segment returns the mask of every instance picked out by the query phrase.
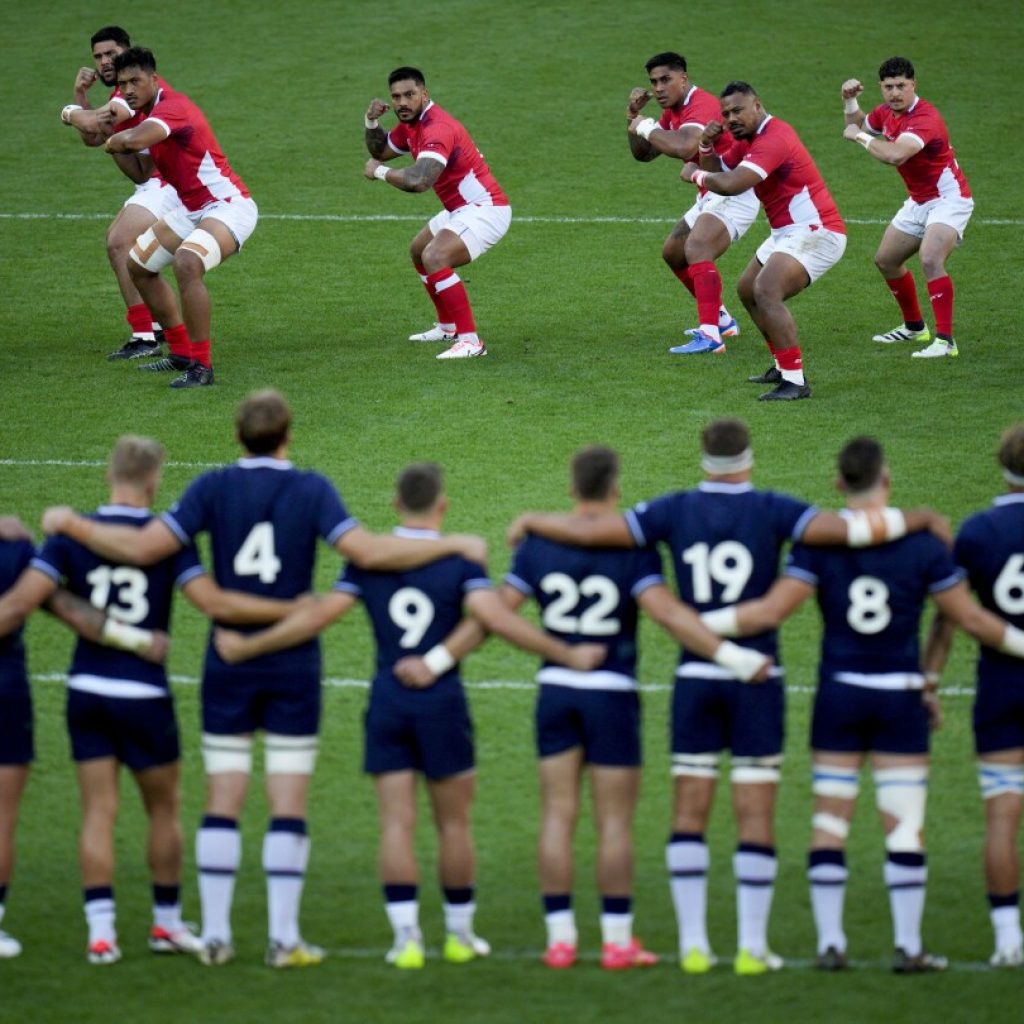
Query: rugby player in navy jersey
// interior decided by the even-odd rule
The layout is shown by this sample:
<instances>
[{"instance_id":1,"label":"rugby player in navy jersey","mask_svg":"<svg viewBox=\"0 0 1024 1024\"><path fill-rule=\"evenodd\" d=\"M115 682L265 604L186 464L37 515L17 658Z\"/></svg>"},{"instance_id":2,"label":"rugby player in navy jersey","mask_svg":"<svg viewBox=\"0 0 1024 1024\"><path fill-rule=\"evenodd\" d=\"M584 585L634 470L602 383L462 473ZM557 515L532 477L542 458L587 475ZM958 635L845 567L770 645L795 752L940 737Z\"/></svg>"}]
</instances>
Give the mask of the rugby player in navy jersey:
<instances>
[{"instance_id":1,"label":"rugby player in navy jersey","mask_svg":"<svg viewBox=\"0 0 1024 1024\"><path fill-rule=\"evenodd\" d=\"M400 969L417 969L424 965L424 951L418 916L418 870L414 852L417 774L424 775L438 832L440 881L443 888L446 938L443 954L447 962L464 963L490 952L488 944L474 934L475 892L475 854L470 828L470 809L475 787L475 760L471 720L455 661L443 642L467 611L488 630L523 648L580 672L595 667L605 658L607 647L592 642L572 645L547 635L513 613L494 591L481 561L456 556L403 572L370 572L348 564L331 594L311 599L272 628L247 636L218 629L214 640L223 658L233 662L304 643L363 600L372 624L377 647L377 665L365 720L365 771L374 777L381 822L379 868L394 944L386 959ZM395 501L401 524L394 534L411 538L437 538L447 507L440 467L432 463L416 463L401 471ZM421 683L403 684L393 671L396 662L411 655L421 655L430 677Z\"/></svg>"},{"instance_id":2,"label":"rugby player in navy jersey","mask_svg":"<svg viewBox=\"0 0 1024 1024\"><path fill-rule=\"evenodd\" d=\"M762 599L712 614L723 632L750 635L774 629L809 597L816 594L824 625L821 661L811 729L814 805L808 872L818 939L818 967L831 971L847 966L842 913L847 870L844 849L858 791L861 765L870 756L878 806L886 833L885 883L888 887L895 939L894 972L910 974L945 969L946 959L926 952L921 943L921 922L925 900L926 862L923 834L928 775L929 727L940 723L936 694L922 673L918 639L921 613L929 596L943 615L995 649L1024 657L1024 634L974 603L946 545L928 533L916 533L884 545L863 549L794 545L781 580ZM839 484L852 515L885 516L892 486L880 444L868 437L849 441L838 457Z\"/></svg>"},{"instance_id":3,"label":"rugby player in navy jersey","mask_svg":"<svg viewBox=\"0 0 1024 1024\"><path fill-rule=\"evenodd\" d=\"M199 941L181 921L180 751L172 698L163 665L149 664L133 653L100 646L87 636L76 647L68 677L67 719L83 810L79 847L86 919L89 927L88 958L92 964L110 964L119 960L113 890L115 821L118 807L118 776L121 763L130 768L141 793L149 822L147 850L153 885L153 919L149 944L154 953L199 952ZM191 546L145 569L107 561L66 537L49 538L11 593L21 601L36 605L50 598L62 580L69 591L108 611L116 630L128 643L136 636L143 643L151 630L167 630L175 584L203 613L239 623L272 621L288 611L290 604L221 591L204 572ZM89 520L139 531L152 517L149 509L158 488L164 448L148 438L126 436L116 443L109 464L110 499Z\"/></svg>"},{"instance_id":4,"label":"rugby player in navy jersey","mask_svg":"<svg viewBox=\"0 0 1024 1024\"><path fill-rule=\"evenodd\" d=\"M673 824L666 857L680 933L681 967L687 973L705 973L715 964L706 931L708 851L704 836L714 794L721 751L730 749L733 805L738 825L738 845L733 862L737 882L738 952L733 964L736 973L756 975L782 967L781 959L767 948L767 926L777 866L773 829L773 813L783 751L784 696L782 668L774 667L767 683L746 686L734 672L683 649L677 670L672 707ZM944 523L933 513L889 511L875 522L862 513L848 520L785 495L754 489L750 481L753 459L748 428L740 420L724 419L711 422L702 433L704 482L695 490L672 493L635 507L623 516L608 513L592 517L530 514L519 517L508 532L512 541L528 531L563 543L613 547L644 547L661 541L671 552L680 598L699 611L706 612L765 594L777 576L781 550L787 541L800 539L813 544L869 544L932 524L940 530ZM747 646L767 656L777 657L777 635L772 629L748 639Z\"/></svg>"},{"instance_id":5,"label":"rugby player in navy jersey","mask_svg":"<svg viewBox=\"0 0 1024 1024\"><path fill-rule=\"evenodd\" d=\"M1020 877L1018 839L1024 799L1024 668L1003 640L1003 649L983 641L977 665L977 686L973 718L978 776L986 814L985 876L996 948L989 961L995 967L1020 967L1024 962L1019 900ZM969 517L961 526L954 548L954 560L967 572L969 582L985 609L1005 618L1017 630L1024 630L1024 425L1017 424L1003 434L997 454L1009 491L995 499L992 508ZM931 630L925 658L926 677L936 684L947 657L954 625L940 610Z\"/></svg>"},{"instance_id":6,"label":"rugby player in navy jersey","mask_svg":"<svg viewBox=\"0 0 1024 1024\"><path fill-rule=\"evenodd\" d=\"M292 412L279 392L269 390L254 393L242 402L236 416L237 436L245 455L236 464L198 476L168 513L138 529L86 520L65 507L48 509L42 520L46 533L63 532L110 560L148 566L188 546L199 533L209 533L216 580L221 586L253 595L288 601L311 589L318 537L363 567L401 570L454 554L480 554L486 550L480 539L455 535L433 540L371 535L350 516L332 484L318 473L296 469L287 459ZM272 967L301 967L320 963L324 951L302 942L297 915L309 850L306 822L308 784L315 765L320 711L320 651L314 640L239 668L225 664L211 644L205 658L202 693L203 753L208 785L206 811L195 843L203 917L203 964L220 966L234 957L229 911L242 850L238 821L243 810L251 774L253 733L264 731L266 785L271 817L263 848L263 864L267 878L269 939L266 961Z\"/></svg>"},{"instance_id":7,"label":"rugby player in navy jersey","mask_svg":"<svg viewBox=\"0 0 1024 1024\"><path fill-rule=\"evenodd\" d=\"M27 616L40 605L94 642L124 644L126 639L120 626L101 611L62 588L52 593L48 600L36 599L22 579L34 553L31 535L15 516L0 517L0 924L3 919L8 886L12 876L14 860L14 839L19 803L28 780L30 764L34 756L32 704L22 636L22 626ZM159 661L167 651L166 634L137 630L127 638L131 649L144 650L147 656ZM21 944L0 929L0 960L20 955Z\"/></svg>"}]
</instances>

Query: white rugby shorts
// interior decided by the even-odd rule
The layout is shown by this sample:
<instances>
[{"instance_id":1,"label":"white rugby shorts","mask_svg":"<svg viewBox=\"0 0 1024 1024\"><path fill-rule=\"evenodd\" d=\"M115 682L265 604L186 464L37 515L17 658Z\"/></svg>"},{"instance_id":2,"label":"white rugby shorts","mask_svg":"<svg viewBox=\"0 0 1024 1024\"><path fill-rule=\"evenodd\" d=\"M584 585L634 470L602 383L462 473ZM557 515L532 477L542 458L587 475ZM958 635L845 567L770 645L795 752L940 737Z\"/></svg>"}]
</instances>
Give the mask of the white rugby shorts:
<instances>
[{"instance_id":1,"label":"white rugby shorts","mask_svg":"<svg viewBox=\"0 0 1024 1024\"><path fill-rule=\"evenodd\" d=\"M683 219L691 231L700 215L709 214L717 218L726 226L732 243L738 241L750 228L757 216L761 204L751 188L736 196L726 196L708 192L698 200L684 215Z\"/></svg>"},{"instance_id":2,"label":"white rugby shorts","mask_svg":"<svg viewBox=\"0 0 1024 1024\"><path fill-rule=\"evenodd\" d=\"M511 207L474 204L470 204L453 211L443 210L429 220L428 227L434 237L442 230L450 230L459 236L465 245L472 260L476 260L504 237L511 223Z\"/></svg>"},{"instance_id":3,"label":"white rugby shorts","mask_svg":"<svg viewBox=\"0 0 1024 1024\"><path fill-rule=\"evenodd\" d=\"M758 248L755 257L763 266L774 253L783 253L797 260L805 269L811 282L815 281L839 261L847 246L847 235L820 227L813 229L807 225L791 225L772 231L770 235Z\"/></svg>"},{"instance_id":4,"label":"white rugby shorts","mask_svg":"<svg viewBox=\"0 0 1024 1024\"><path fill-rule=\"evenodd\" d=\"M973 198L957 196L939 197L923 204L908 198L892 220L891 225L898 230L917 238L923 238L926 228L933 224L942 224L953 228L961 241L974 208Z\"/></svg>"},{"instance_id":5,"label":"white rugby shorts","mask_svg":"<svg viewBox=\"0 0 1024 1024\"><path fill-rule=\"evenodd\" d=\"M253 232L258 221L258 207L251 198L238 196L228 199L213 201L199 210L191 211L182 205L170 215L163 218L168 227L183 240L188 237L199 223L207 218L217 220L225 225L234 238L240 249Z\"/></svg>"},{"instance_id":6,"label":"white rugby shorts","mask_svg":"<svg viewBox=\"0 0 1024 1024\"><path fill-rule=\"evenodd\" d=\"M158 178L151 178L144 182L136 185L134 193L124 202L123 206L128 207L133 205L142 207L148 211L157 219L162 219L179 209L184 209L174 187Z\"/></svg>"}]
</instances>

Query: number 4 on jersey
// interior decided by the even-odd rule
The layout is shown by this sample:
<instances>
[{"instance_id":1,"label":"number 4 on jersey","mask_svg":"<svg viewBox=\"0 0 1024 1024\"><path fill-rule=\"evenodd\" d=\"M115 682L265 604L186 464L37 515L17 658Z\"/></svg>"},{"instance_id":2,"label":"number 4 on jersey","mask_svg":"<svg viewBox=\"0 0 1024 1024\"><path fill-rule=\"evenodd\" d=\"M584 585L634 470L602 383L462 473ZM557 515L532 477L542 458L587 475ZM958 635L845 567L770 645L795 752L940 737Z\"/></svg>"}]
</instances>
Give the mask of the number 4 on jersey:
<instances>
[{"instance_id":1,"label":"number 4 on jersey","mask_svg":"<svg viewBox=\"0 0 1024 1024\"><path fill-rule=\"evenodd\" d=\"M255 524L236 554L233 563L233 570L237 576L257 576L262 584L273 584L282 569L281 561L276 556L273 525L270 521Z\"/></svg>"}]
</instances>

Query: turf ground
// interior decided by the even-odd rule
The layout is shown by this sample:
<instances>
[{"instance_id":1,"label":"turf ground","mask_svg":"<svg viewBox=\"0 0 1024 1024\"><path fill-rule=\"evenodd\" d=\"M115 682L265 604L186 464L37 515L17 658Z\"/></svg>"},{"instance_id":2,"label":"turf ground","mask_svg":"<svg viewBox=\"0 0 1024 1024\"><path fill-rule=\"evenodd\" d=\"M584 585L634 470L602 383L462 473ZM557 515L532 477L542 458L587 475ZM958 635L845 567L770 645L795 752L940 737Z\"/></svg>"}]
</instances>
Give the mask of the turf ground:
<instances>
[{"instance_id":1,"label":"turf ground","mask_svg":"<svg viewBox=\"0 0 1024 1024\"><path fill-rule=\"evenodd\" d=\"M710 416L742 414L754 429L758 482L828 504L834 452L853 433L872 432L886 443L900 504L932 503L957 522L1001 489L992 454L999 429L1021 416L1019 164L1021 17L1009 0L980 0L967 11L928 4L735 3L721 9L592 3L301 4L179 3L169 8L43 3L1 12L8 144L0 154L0 325L5 367L0 383L0 509L33 522L50 502L91 508L105 497L100 463L121 431L157 435L169 450L161 508L206 464L234 458L229 417L241 396L257 386L280 386L296 409L294 460L328 473L367 525L387 529L392 478L411 458L435 458L447 467L452 529L481 531L490 540L495 578L507 567L502 528L522 508L565 506L567 456L583 442L606 441L623 451L627 502L697 481L697 431ZM981 970L991 946L980 866L981 817L969 744L971 646L959 640L948 671L947 726L936 739L929 833L931 876L925 938L955 962L948 976L898 980L885 971L891 940L869 785L851 847L848 929L860 970L825 979L806 969L814 944L803 867L809 812L805 734L819 631L810 609L783 630L791 686L788 757L779 811L780 876L770 938L794 966L775 977L743 982L723 968L703 980L686 979L670 965L639 975L605 977L592 962L556 977L534 963L542 939L532 855L537 811L530 727L532 660L493 643L466 665L479 737L479 928L496 946L494 959L458 971L434 961L417 977L399 977L380 962L388 937L374 877L375 819L370 787L358 774L362 688L331 685L310 827L315 838L303 930L334 954L318 972L285 977L261 967L264 902L257 855L266 813L256 792L245 820L245 860L235 910L239 962L217 973L183 962L154 962L144 949L147 897L137 801L126 785L117 884L124 962L108 972L85 966L75 856L76 795L62 727L61 673L71 641L48 621L32 621L27 635L36 688L39 757L23 807L18 867L4 924L26 944L24 957L0 965L0 1020L332 1020L655 1021L690 1014L721 1020L1003 1019L1020 1003L1021 977ZM687 54L694 82L715 90L735 76L753 82L771 111L797 125L850 225L845 260L795 303L814 399L789 407L761 406L745 377L767 365L750 323L723 359L682 361L667 354L694 307L658 259L662 238L693 196L668 161L634 164L622 136L622 109L648 55L672 47ZM244 254L211 275L217 387L183 395L103 357L124 338L120 303L104 255L103 228L129 190L103 155L80 146L57 118L94 29L114 19L155 50L164 76L199 102L261 207L262 222ZM953 257L960 360L924 363L867 340L899 319L870 257L903 192L898 176L841 139L839 83L852 74L870 84L879 61L896 51L916 61L921 92L944 113L978 204L963 250ZM515 225L498 249L464 273L490 356L447 365L403 338L429 324L431 310L407 263L406 244L437 203L364 181L361 114L393 65L422 65L435 98L467 124L513 202ZM676 940L661 853L667 828L666 711L673 647L647 628L642 661L648 774L637 826L637 931L669 960ZM182 606L172 656L186 749L185 823L189 834L202 807L195 689L204 625ZM724 801L714 816L711 936L721 954L733 946L732 829ZM357 614L327 635L327 674L334 680L367 679L372 661L365 624ZM598 947L590 824L582 822L576 903L585 947ZM424 924L435 946L441 928L430 836L422 836ZM729 289L767 229L762 219L720 264ZM325 552L317 574L322 588L334 577L338 560ZM187 910L198 911L189 856Z\"/></svg>"}]
</instances>

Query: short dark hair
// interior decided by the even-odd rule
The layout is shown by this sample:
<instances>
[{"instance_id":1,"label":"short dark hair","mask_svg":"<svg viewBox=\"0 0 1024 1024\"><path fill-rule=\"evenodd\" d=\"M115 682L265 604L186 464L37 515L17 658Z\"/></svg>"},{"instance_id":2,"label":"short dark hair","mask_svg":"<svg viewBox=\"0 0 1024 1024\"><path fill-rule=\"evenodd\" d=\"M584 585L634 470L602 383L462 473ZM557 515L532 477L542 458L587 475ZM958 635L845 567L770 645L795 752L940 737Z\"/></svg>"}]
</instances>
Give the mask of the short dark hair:
<instances>
[{"instance_id":1,"label":"short dark hair","mask_svg":"<svg viewBox=\"0 0 1024 1024\"><path fill-rule=\"evenodd\" d=\"M998 452L998 458L1001 465L1006 469L1017 476L1024 476L1024 424L1017 424L1004 431L1001 437Z\"/></svg>"},{"instance_id":2,"label":"short dark hair","mask_svg":"<svg viewBox=\"0 0 1024 1024\"><path fill-rule=\"evenodd\" d=\"M756 90L747 82L740 80L733 80L726 84L720 94L720 98L724 98L732 94L738 93L758 97Z\"/></svg>"},{"instance_id":3,"label":"short dark hair","mask_svg":"<svg viewBox=\"0 0 1024 1024\"><path fill-rule=\"evenodd\" d=\"M879 69L879 80L883 80L887 78L892 78L903 77L909 79L915 79L915 70L912 62L908 59L901 57L891 57L882 63Z\"/></svg>"},{"instance_id":4,"label":"short dark hair","mask_svg":"<svg viewBox=\"0 0 1024 1024\"><path fill-rule=\"evenodd\" d=\"M619 458L616 451L606 446L592 445L579 450L573 457L571 464L572 485L578 499L600 501L608 498L612 488L619 475Z\"/></svg>"},{"instance_id":5,"label":"short dark hair","mask_svg":"<svg viewBox=\"0 0 1024 1024\"><path fill-rule=\"evenodd\" d=\"M751 446L751 438L749 428L745 422L737 418L721 418L709 422L703 429L701 435L702 450L709 455L719 457L730 457L739 455Z\"/></svg>"},{"instance_id":6,"label":"short dark hair","mask_svg":"<svg viewBox=\"0 0 1024 1024\"><path fill-rule=\"evenodd\" d=\"M114 60L114 68L116 72L129 68L138 67L140 70L155 73L157 68L155 56L148 48L136 46L125 50L116 56Z\"/></svg>"},{"instance_id":7,"label":"short dark hair","mask_svg":"<svg viewBox=\"0 0 1024 1024\"><path fill-rule=\"evenodd\" d=\"M271 388L250 393L242 402L236 411L235 423L239 441L248 452L258 455L272 453L286 440L292 421L292 413L282 394Z\"/></svg>"},{"instance_id":8,"label":"short dark hair","mask_svg":"<svg viewBox=\"0 0 1024 1024\"><path fill-rule=\"evenodd\" d=\"M669 51L657 54L649 59L645 65L645 70L649 73L656 67L664 66L674 70L687 71L687 63L685 57L678 53L673 51Z\"/></svg>"},{"instance_id":9,"label":"short dark hair","mask_svg":"<svg viewBox=\"0 0 1024 1024\"><path fill-rule=\"evenodd\" d=\"M443 490L443 473L439 464L432 462L416 462L404 468L399 475L396 485L398 500L404 509L412 513L422 513L430 511L436 504Z\"/></svg>"},{"instance_id":10,"label":"short dark hair","mask_svg":"<svg viewBox=\"0 0 1024 1024\"><path fill-rule=\"evenodd\" d=\"M106 26L93 34L90 41L90 47L95 47L97 43L109 40L126 49L131 47L131 42L128 33L122 28L118 26Z\"/></svg>"},{"instance_id":11,"label":"short dark hair","mask_svg":"<svg viewBox=\"0 0 1024 1024\"><path fill-rule=\"evenodd\" d=\"M868 491L875 487L881 478L885 462L884 452L879 442L872 437L857 437L848 442L838 455L838 471L844 486L848 492L859 493Z\"/></svg>"},{"instance_id":12,"label":"short dark hair","mask_svg":"<svg viewBox=\"0 0 1024 1024\"><path fill-rule=\"evenodd\" d=\"M396 69L391 72L388 77L388 83L389 87L398 81L408 80L412 80L417 84L421 86L425 86L425 79L423 73L417 68L409 66L404 66Z\"/></svg>"}]
</instances>

